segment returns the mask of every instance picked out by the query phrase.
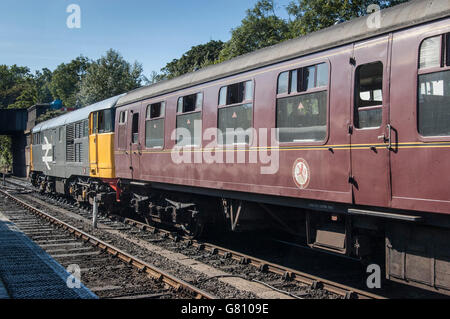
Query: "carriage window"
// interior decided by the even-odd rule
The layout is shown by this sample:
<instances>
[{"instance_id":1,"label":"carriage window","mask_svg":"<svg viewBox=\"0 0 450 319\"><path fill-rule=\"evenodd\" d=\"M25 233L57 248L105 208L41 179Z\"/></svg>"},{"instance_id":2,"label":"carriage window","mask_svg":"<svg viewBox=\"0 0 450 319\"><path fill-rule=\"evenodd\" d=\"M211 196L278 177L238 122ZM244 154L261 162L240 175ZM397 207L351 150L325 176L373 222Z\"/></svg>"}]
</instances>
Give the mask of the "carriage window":
<instances>
[{"instance_id":1,"label":"carriage window","mask_svg":"<svg viewBox=\"0 0 450 319\"><path fill-rule=\"evenodd\" d=\"M315 93L305 94L282 98L277 100L277 130L278 140L281 142L319 141L324 140L326 136L327 104L327 90Z\"/></svg>"},{"instance_id":2,"label":"carriage window","mask_svg":"<svg viewBox=\"0 0 450 319\"><path fill-rule=\"evenodd\" d=\"M203 94L201 93L196 93L198 94L193 94L178 98L177 111L177 113L185 113L190 112L197 111L202 109L203 98Z\"/></svg>"},{"instance_id":3,"label":"carriage window","mask_svg":"<svg viewBox=\"0 0 450 319\"><path fill-rule=\"evenodd\" d=\"M227 87L223 87L220 89L219 96L219 105L226 105L227 89Z\"/></svg>"},{"instance_id":4,"label":"carriage window","mask_svg":"<svg viewBox=\"0 0 450 319\"><path fill-rule=\"evenodd\" d=\"M441 57L441 53L446 53L445 66L449 67L449 34L445 34L445 43L446 47L445 50L441 50L442 36L438 36L427 39L423 41L420 49L420 63L419 68L424 69L434 67L439 67L442 69L434 72L421 71L418 77L418 132L423 136L450 136L450 70L446 69L441 62L445 60Z\"/></svg>"},{"instance_id":5,"label":"carriage window","mask_svg":"<svg viewBox=\"0 0 450 319\"><path fill-rule=\"evenodd\" d=\"M242 103L245 101L249 101L253 99L253 81L247 81L245 82L241 82L226 86L221 88L219 95L219 105L229 105Z\"/></svg>"},{"instance_id":6,"label":"carriage window","mask_svg":"<svg viewBox=\"0 0 450 319\"><path fill-rule=\"evenodd\" d=\"M197 146L201 145L201 137L202 123L201 112L192 112L186 114L178 115L176 124L177 128L177 146Z\"/></svg>"},{"instance_id":7,"label":"carriage window","mask_svg":"<svg viewBox=\"0 0 450 319\"><path fill-rule=\"evenodd\" d=\"M147 119L151 119L161 117L164 115L165 109L165 102L158 102L160 103L155 103L147 106L146 117Z\"/></svg>"},{"instance_id":8,"label":"carriage window","mask_svg":"<svg viewBox=\"0 0 450 319\"><path fill-rule=\"evenodd\" d=\"M239 144L244 143L249 144L251 136L245 131L252 127L252 120L253 116L252 103L243 104L243 105L220 108L218 112L218 144Z\"/></svg>"},{"instance_id":9,"label":"carriage window","mask_svg":"<svg viewBox=\"0 0 450 319\"><path fill-rule=\"evenodd\" d=\"M139 140L139 113L134 113L132 119L132 142L133 144L137 144Z\"/></svg>"},{"instance_id":10,"label":"carriage window","mask_svg":"<svg viewBox=\"0 0 450 319\"><path fill-rule=\"evenodd\" d=\"M418 110L418 129L420 134L424 136L446 136L450 135L450 71L445 71L419 75Z\"/></svg>"},{"instance_id":11,"label":"carriage window","mask_svg":"<svg viewBox=\"0 0 450 319\"><path fill-rule=\"evenodd\" d=\"M126 123L127 117L127 111L121 111L120 113L119 120L119 124L123 124Z\"/></svg>"},{"instance_id":12,"label":"carriage window","mask_svg":"<svg viewBox=\"0 0 450 319\"><path fill-rule=\"evenodd\" d=\"M284 72L280 74L278 80L278 88L277 93L280 94L287 93L288 91L289 73L290 72Z\"/></svg>"},{"instance_id":13,"label":"carriage window","mask_svg":"<svg viewBox=\"0 0 450 319\"><path fill-rule=\"evenodd\" d=\"M249 144L251 136L247 130L252 127L253 113L253 81L248 81L232 84L222 88L220 94L220 101L219 105L224 106L219 108L218 113L218 133L217 140L218 144ZM221 98L225 95L226 99ZM222 93L224 89L226 93Z\"/></svg>"},{"instance_id":14,"label":"carriage window","mask_svg":"<svg viewBox=\"0 0 450 319\"><path fill-rule=\"evenodd\" d=\"M203 93L198 93L178 98L176 126L177 130L176 132L177 144L179 146L186 146L201 145L202 119L202 112L201 112L203 100Z\"/></svg>"},{"instance_id":15,"label":"carriage window","mask_svg":"<svg viewBox=\"0 0 450 319\"><path fill-rule=\"evenodd\" d=\"M164 122L165 102L159 102L147 106L146 123L146 127L145 144L147 148L158 148L163 147L164 143Z\"/></svg>"},{"instance_id":16,"label":"carriage window","mask_svg":"<svg viewBox=\"0 0 450 319\"><path fill-rule=\"evenodd\" d=\"M436 67L440 67L441 63L441 48L442 36L437 36L435 37L429 38L423 41L420 48L420 55L419 68L422 69Z\"/></svg>"},{"instance_id":17,"label":"carriage window","mask_svg":"<svg viewBox=\"0 0 450 319\"><path fill-rule=\"evenodd\" d=\"M317 66L317 87L328 86L329 69L327 63L322 63L318 65Z\"/></svg>"},{"instance_id":18,"label":"carriage window","mask_svg":"<svg viewBox=\"0 0 450 319\"><path fill-rule=\"evenodd\" d=\"M294 70L290 72L290 86L289 93L298 92L298 70Z\"/></svg>"},{"instance_id":19,"label":"carriage window","mask_svg":"<svg viewBox=\"0 0 450 319\"><path fill-rule=\"evenodd\" d=\"M298 72L301 77L298 81L299 92L303 92L313 88L315 87L315 66L310 66L312 67L307 67L302 69L302 72Z\"/></svg>"},{"instance_id":20,"label":"carriage window","mask_svg":"<svg viewBox=\"0 0 450 319\"><path fill-rule=\"evenodd\" d=\"M293 70L281 73L278 79L278 87L277 94L281 94L285 93L294 94L308 91L315 88L328 86L328 63L322 63L320 64L314 65Z\"/></svg>"},{"instance_id":21,"label":"carriage window","mask_svg":"<svg viewBox=\"0 0 450 319\"><path fill-rule=\"evenodd\" d=\"M240 83L234 84L227 87L227 105L241 103L244 99L244 83L242 82Z\"/></svg>"},{"instance_id":22,"label":"carriage window","mask_svg":"<svg viewBox=\"0 0 450 319\"><path fill-rule=\"evenodd\" d=\"M278 94L289 93L289 97L280 97L277 99L276 116L277 138L279 142L308 142L321 141L325 139L327 131L327 109L328 89L327 91L329 73L328 73L328 63L319 64L292 70L287 72L281 73L279 79L286 77L289 79L289 90L278 91ZM316 90L311 92L312 88Z\"/></svg>"},{"instance_id":23,"label":"carriage window","mask_svg":"<svg viewBox=\"0 0 450 319\"><path fill-rule=\"evenodd\" d=\"M164 118L159 118L161 119L147 120L146 123L146 147L149 148L156 148L163 147L164 143Z\"/></svg>"},{"instance_id":24,"label":"carriage window","mask_svg":"<svg viewBox=\"0 0 450 319\"><path fill-rule=\"evenodd\" d=\"M355 96L355 108L354 119L356 128L371 128L380 127L382 120L382 107L383 101L382 96L383 74L383 65L380 61L375 63L365 64L358 67L356 71Z\"/></svg>"}]
</instances>

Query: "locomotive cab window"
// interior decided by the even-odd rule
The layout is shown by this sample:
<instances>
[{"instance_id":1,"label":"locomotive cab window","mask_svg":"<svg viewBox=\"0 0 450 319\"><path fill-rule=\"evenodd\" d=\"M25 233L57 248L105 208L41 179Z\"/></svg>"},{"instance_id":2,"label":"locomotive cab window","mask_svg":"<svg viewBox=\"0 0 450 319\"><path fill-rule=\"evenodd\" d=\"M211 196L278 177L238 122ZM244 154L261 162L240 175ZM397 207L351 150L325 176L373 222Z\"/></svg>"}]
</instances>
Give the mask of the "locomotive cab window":
<instances>
[{"instance_id":1,"label":"locomotive cab window","mask_svg":"<svg viewBox=\"0 0 450 319\"><path fill-rule=\"evenodd\" d=\"M93 113L92 118L93 123L92 124L92 129L93 127L92 133L94 134L98 134L109 133L113 131L114 127L114 110L112 109L108 109L99 111Z\"/></svg>"},{"instance_id":2,"label":"locomotive cab window","mask_svg":"<svg viewBox=\"0 0 450 319\"><path fill-rule=\"evenodd\" d=\"M247 81L233 84L221 88L219 92L218 128L217 140L218 144L250 144L251 134L248 130L252 127L253 117L253 81Z\"/></svg>"},{"instance_id":3,"label":"locomotive cab window","mask_svg":"<svg viewBox=\"0 0 450 319\"><path fill-rule=\"evenodd\" d=\"M328 88L329 68L327 62L315 65L309 66L281 73L278 78L278 89L276 115L277 138L279 142L285 143L294 142L312 142L321 141L326 138Z\"/></svg>"},{"instance_id":4,"label":"locomotive cab window","mask_svg":"<svg viewBox=\"0 0 450 319\"><path fill-rule=\"evenodd\" d=\"M449 38L449 34L444 34L426 39L421 43L419 51L418 100L418 131L423 137L442 136L450 136L450 68L449 53L450 47Z\"/></svg>"},{"instance_id":5,"label":"locomotive cab window","mask_svg":"<svg viewBox=\"0 0 450 319\"><path fill-rule=\"evenodd\" d=\"M382 120L383 98L382 90L383 82L383 64L380 62L376 62L372 63L366 64L360 66L356 69L355 86L355 98L354 105L355 103L354 121L355 127L360 129L365 128L376 128L381 126Z\"/></svg>"},{"instance_id":6,"label":"locomotive cab window","mask_svg":"<svg viewBox=\"0 0 450 319\"><path fill-rule=\"evenodd\" d=\"M145 144L147 148L158 148L163 147L164 143L164 122L165 106L165 102L161 102L148 105L146 111L146 125Z\"/></svg>"},{"instance_id":7,"label":"locomotive cab window","mask_svg":"<svg viewBox=\"0 0 450 319\"><path fill-rule=\"evenodd\" d=\"M202 115L203 93L197 93L178 98L176 125L176 129L177 146L197 146L201 145L202 119Z\"/></svg>"}]
</instances>

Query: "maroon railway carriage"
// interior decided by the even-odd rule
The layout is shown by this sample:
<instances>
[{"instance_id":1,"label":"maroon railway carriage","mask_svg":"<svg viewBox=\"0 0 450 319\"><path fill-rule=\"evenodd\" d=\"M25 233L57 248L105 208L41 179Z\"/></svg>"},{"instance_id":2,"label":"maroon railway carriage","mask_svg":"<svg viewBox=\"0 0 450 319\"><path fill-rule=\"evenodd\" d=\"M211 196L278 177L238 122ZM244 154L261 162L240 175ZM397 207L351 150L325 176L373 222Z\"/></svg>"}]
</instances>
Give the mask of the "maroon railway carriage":
<instances>
[{"instance_id":1,"label":"maroon railway carriage","mask_svg":"<svg viewBox=\"0 0 450 319\"><path fill-rule=\"evenodd\" d=\"M380 26L376 26L365 17L265 49L167 81L133 91L119 100L116 114L115 163L123 200L129 199L143 217L162 222L178 223L194 236L207 224L223 222L233 230L248 227L280 227L291 233L304 236L309 247L360 258L373 255L380 245L386 256L387 278L442 291L450 291L450 190L450 1L413 1L381 12ZM247 135L241 131L227 132L227 128L255 129ZM176 136L182 131L192 133L191 137ZM262 132L269 129L267 139Z\"/></svg>"}]
</instances>

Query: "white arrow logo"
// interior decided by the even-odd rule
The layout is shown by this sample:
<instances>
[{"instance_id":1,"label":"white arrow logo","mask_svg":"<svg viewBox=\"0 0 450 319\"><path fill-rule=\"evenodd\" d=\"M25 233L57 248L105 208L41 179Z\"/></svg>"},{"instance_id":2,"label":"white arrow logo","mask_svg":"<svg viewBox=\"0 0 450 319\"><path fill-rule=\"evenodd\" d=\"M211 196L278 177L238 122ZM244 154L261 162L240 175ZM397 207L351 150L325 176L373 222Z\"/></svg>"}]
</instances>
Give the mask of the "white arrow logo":
<instances>
[{"instance_id":1,"label":"white arrow logo","mask_svg":"<svg viewBox=\"0 0 450 319\"><path fill-rule=\"evenodd\" d=\"M48 163L53 161L53 158L52 157L48 155L50 150L52 149L52 146L48 141L47 137L44 136L45 144L42 145L42 151L45 151L45 155L42 158L42 160L46 165L49 171L50 170L52 169L50 167Z\"/></svg>"}]
</instances>

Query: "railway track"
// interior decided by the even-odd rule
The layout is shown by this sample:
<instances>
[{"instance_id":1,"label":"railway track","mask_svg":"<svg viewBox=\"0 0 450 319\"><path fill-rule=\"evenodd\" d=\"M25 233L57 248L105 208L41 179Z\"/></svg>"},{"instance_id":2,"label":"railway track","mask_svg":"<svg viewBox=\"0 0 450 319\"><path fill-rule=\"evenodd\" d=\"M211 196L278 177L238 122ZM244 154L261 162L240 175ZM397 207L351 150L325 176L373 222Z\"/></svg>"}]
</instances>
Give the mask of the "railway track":
<instances>
[{"instance_id":1,"label":"railway track","mask_svg":"<svg viewBox=\"0 0 450 319\"><path fill-rule=\"evenodd\" d=\"M341 284L337 282L329 280L274 263L233 250L210 243L191 239L170 231L158 228L132 219L115 216L100 216L99 223L105 223L110 226L113 223L120 221L119 227L125 224L130 226L136 229L138 234L144 231L153 235L151 240L155 242L158 238L153 237L159 235L161 240L170 239L174 242L206 254L219 258L237 262L238 265L252 267L261 273L271 274L280 277L285 282L287 286L296 284L312 291L324 291L341 298L366 299L382 299L383 297L372 293ZM20 183L13 182L6 180L12 184L19 187L24 187L31 190L32 188L26 186L26 182L20 180ZM88 210L79 209L79 213L85 218L89 219L91 214ZM122 226L121 230L130 232L130 229ZM296 297L300 296L291 293L290 295ZM51 200L55 200L54 196L50 196Z\"/></svg>"},{"instance_id":2,"label":"railway track","mask_svg":"<svg viewBox=\"0 0 450 319\"><path fill-rule=\"evenodd\" d=\"M194 286L106 242L38 209L6 191L0 189L0 193L3 197L11 202L9 206L21 207L20 210L11 210L9 217L14 224L64 266L71 264L78 264L84 271L86 277L101 279L88 282L87 287L101 297L110 298L181 298L214 299L213 295ZM31 216L28 212L34 213Z\"/></svg>"},{"instance_id":3,"label":"railway track","mask_svg":"<svg viewBox=\"0 0 450 319\"><path fill-rule=\"evenodd\" d=\"M223 256L222 257L236 260L240 264L256 267L259 271L272 273L281 276L284 280L297 282L308 286L314 289L322 289L340 296L347 299L384 299L384 297L364 291L347 286L303 272L266 261L243 253L202 241L197 240L193 240L187 237L181 236L169 231L157 228L138 221L127 218L122 218L122 221L126 223L144 230L150 231L154 233L159 232L177 242L182 240L189 246L195 247L199 250L206 251L213 255Z\"/></svg>"}]
</instances>

